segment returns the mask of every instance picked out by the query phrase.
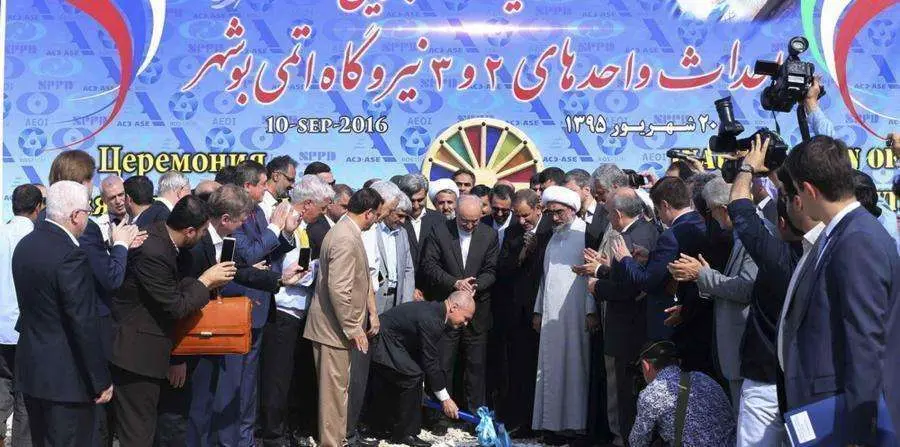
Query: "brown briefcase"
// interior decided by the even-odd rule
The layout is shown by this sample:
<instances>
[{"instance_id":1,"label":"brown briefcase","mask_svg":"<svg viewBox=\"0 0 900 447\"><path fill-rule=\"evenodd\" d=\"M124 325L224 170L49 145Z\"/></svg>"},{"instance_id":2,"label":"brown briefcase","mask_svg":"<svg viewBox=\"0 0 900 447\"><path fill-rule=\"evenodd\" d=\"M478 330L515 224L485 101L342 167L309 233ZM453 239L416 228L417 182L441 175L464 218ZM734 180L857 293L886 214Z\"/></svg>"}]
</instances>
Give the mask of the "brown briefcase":
<instances>
[{"instance_id":1,"label":"brown briefcase","mask_svg":"<svg viewBox=\"0 0 900 447\"><path fill-rule=\"evenodd\" d=\"M246 297L220 297L211 301L199 311L177 322L172 334L175 346L172 355L205 355L246 354L250 351L251 339L251 301Z\"/></svg>"}]
</instances>

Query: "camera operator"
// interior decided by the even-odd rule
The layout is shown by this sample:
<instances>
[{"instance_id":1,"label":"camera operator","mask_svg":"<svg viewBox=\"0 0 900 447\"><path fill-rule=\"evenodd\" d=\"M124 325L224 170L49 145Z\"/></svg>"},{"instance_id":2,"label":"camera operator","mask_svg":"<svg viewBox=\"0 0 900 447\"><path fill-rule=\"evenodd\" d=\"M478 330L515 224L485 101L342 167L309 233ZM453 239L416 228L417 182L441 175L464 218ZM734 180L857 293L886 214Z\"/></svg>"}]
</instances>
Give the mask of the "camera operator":
<instances>
[{"instance_id":1,"label":"camera operator","mask_svg":"<svg viewBox=\"0 0 900 447\"><path fill-rule=\"evenodd\" d=\"M740 350L740 374L743 379L738 419L738 445L779 445L784 438L783 424L779 409L776 385L778 359L776 351L777 327L786 293L796 279L793 274L796 266L805 259L824 227L821 223L812 220L801 212L796 190L784 169L778 170L778 178L783 184L777 199L777 227L780 239L768 231L753 202L751 192L752 174L765 172L764 162L769 143L757 137L743 162L744 166L734 180L728 210L733 227L742 245L758 267L758 273L752 289L746 327Z\"/></svg>"},{"instance_id":2,"label":"camera operator","mask_svg":"<svg viewBox=\"0 0 900 447\"><path fill-rule=\"evenodd\" d=\"M825 114L819 106L819 99L822 89L820 76L814 76L812 84L804 97L802 106L804 107L807 115L807 119L813 135L821 135L833 137L835 130L833 123Z\"/></svg>"}]
</instances>

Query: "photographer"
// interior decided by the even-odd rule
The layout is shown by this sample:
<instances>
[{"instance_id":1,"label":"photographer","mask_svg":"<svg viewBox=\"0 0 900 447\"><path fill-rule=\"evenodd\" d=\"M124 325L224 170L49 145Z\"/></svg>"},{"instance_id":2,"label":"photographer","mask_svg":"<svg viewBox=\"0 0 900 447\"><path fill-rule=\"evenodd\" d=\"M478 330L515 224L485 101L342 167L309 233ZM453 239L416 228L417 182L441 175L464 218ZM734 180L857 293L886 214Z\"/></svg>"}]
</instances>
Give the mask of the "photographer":
<instances>
[{"instance_id":1,"label":"photographer","mask_svg":"<svg viewBox=\"0 0 900 447\"><path fill-rule=\"evenodd\" d=\"M742 386L738 420L738 445L778 445L784 438L784 431L779 409L776 387L776 373L778 366L776 347L778 322L789 284L797 281L792 277L795 269L812 248L824 226L806 217L799 209L799 198L785 169L779 170L777 179L783 183L777 201L778 214L777 227L781 240L768 231L751 198L751 184L754 173L765 173L764 163L769 143L757 136L743 162L743 167L734 180L728 212L738 238L758 267L758 273L752 289L745 333L740 348Z\"/></svg>"},{"instance_id":2,"label":"photographer","mask_svg":"<svg viewBox=\"0 0 900 447\"><path fill-rule=\"evenodd\" d=\"M802 105L806 112L809 125L813 135L833 136L835 131L834 125L819 106L819 99L822 88L820 76L815 76L812 83L805 96Z\"/></svg>"}]
</instances>

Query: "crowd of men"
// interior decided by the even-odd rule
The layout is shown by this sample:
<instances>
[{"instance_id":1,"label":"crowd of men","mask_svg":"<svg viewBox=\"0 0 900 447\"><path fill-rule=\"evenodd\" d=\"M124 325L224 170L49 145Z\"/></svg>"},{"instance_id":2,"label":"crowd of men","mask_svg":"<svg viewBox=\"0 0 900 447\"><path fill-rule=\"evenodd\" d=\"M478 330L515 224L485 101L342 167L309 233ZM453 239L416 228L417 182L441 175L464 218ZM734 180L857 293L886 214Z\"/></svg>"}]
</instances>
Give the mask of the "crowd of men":
<instances>
[{"instance_id":1,"label":"crowd of men","mask_svg":"<svg viewBox=\"0 0 900 447\"><path fill-rule=\"evenodd\" d=\"M459 411L489 406L514 438L535 438L549 445L707 445L774 446L786 442L784 413L838 395L842 445L877 445L876 421L886 418L900 427L900 323L898 242L886 230L873 179L853 169L844 143L822 135L793 148L781 169L766 172L767 141L755 141L732 184L690 163L675 161L662 179L602 163L593 172L547 167L519 191L508 181L484 186L466 169L431 182L417 173L367 181L358 190L337 182L327 164L311 163L301 173L291 156L278 156L265 166L247 160L193 186L185 175L170 171L154 182L144 176L95 178L96 165L90 154L74 150L61 153L51 167L48 186L23 184L12 191L13 218L3 226L0 251L5 285L0 302L0 418L13 417L11 445L121 446L304 446L313 438L320 446L376 445L378 438L412 446L430 445L417 436L423 426L439 434L458 424ZM252 301L251 348L246 355L173 356L172 327L219 297L246 296ZM90 217L93 184L98 183L105 213ZM235 239L234 259L221 259L225 238ZM422 410L424 398L438 403L442 412ZM900 152L900 135L893 137L895 153Z\"/></svg>"}]
</instances>

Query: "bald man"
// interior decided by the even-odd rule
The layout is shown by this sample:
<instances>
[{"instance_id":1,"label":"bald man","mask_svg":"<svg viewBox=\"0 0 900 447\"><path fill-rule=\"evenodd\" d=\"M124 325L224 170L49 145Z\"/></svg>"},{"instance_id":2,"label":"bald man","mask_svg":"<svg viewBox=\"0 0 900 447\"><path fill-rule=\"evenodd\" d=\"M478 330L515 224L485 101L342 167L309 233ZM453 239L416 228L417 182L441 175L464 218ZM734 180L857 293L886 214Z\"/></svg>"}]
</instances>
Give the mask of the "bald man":
<instances>
[{"instance_id":1,"label":"bald man","mask_svg":"<svg viewBox=\"0 0 900 447\"><path fill-rule=\"evenodd\" d=\"M374 343L372 361L371 378L374 390L378 390L374 402L376 411L372 411L375 428L391 433L391 443L425 447L430 444L416 437L421 427L422 380L427 377L430 386L429 390L441 402L445 416L454 419L458 418L458 408L446 390L447 383L451 378L446 375L441 363L441 349L446 345L443 341L449 329L460 329L466 327L475 313L476 305L470 292L455 291L444 301L411 302L398 305L381 315L381 329Z\"/></svg>"},{"instance_id":2,"label":"bald man","mask_svg":"<svg viewBox=\"0 0 900 447\"><path fill-rule=\"evenodd\" d=\"M485 371L487 336L491 326L490 290L495 281L495 271L499 250L497 233L494 229L481 222L481 201L477 196L463 195L459 198L456 219L435 226L426 240L423 252L422 269L427 285L424 298L431 301L444 301L455 291L473 292L478 307L470 325L448 333L442 352L444 371L452 378L457 352L461 344L465 355L463 360L465 391L467 401L463 404L471 411L485 405Z\"/></svg>"}]
</instances>

